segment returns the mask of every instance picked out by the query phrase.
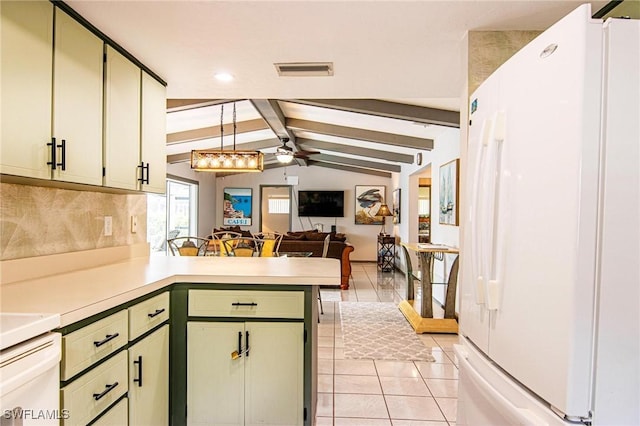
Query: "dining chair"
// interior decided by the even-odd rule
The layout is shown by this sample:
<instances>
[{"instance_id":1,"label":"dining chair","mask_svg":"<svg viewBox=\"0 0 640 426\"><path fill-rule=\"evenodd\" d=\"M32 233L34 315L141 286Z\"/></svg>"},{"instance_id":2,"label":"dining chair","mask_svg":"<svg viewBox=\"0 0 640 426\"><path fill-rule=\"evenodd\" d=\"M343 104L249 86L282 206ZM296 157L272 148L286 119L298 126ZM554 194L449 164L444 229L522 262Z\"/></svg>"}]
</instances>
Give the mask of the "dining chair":
<instances>
[{"instance_id":1,"label":"dining chair","mask_svg":"<svg viewBox=\"0 0 640 426\"><path fill-rule=\"evenodd\" d=\"M210 240L198 237L176 237L178 238L168 239L168 246L173 256L205 256L206 254L208 245Z\"/></svg>"},{"instance_id":2,"label":"dining chair","mask_svg":"<svg viewBox=\"0 0 640 426\"><path fill-rule=\"evenodd\" d=\"M284 235L279 233L267 233L265 234L261 234L258 238L263 241L260 253L260 257L273 257L279 255L279 248Z\"/></svg>"},{"instance_id":3,"label":"dining chair","mask_svg":"<svg viewBox=\"0 0 640 426\"><path fill-rule=\"evenodd\" d=\"M210 247L209 254L215 256L227 256L226 252L221 245L220 241L223 239L228 239L241 237L242 235L241 233L232 231L220 231L216 232L212 232L211 237Z\"/></svg>"},{"instance_id":4,"label":"dining chair","mask_svg":"<svg viewBox=\"0 0 640 426\"><path fill-rule=\"evenodd\" d=\"M220 239L220 243L226 256L243 257L251 257L260 255L262 246L263 240L255 238L245 237L241 237L237 238Z\"/></svg>"}]
</instances>

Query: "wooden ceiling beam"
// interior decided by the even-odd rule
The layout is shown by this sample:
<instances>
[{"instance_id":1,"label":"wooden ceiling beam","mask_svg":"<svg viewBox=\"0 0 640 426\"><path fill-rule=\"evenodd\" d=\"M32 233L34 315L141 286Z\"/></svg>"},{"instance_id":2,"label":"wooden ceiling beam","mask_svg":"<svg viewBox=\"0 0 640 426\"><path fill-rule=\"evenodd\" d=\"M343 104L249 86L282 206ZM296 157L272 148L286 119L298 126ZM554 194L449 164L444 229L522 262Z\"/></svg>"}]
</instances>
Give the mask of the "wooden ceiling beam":
<instances>
[{"instance_id":1,"label":"wooden ceiling beam","mask_svg":"<svg viewBox=\"0 0 640 426\"><path fill-rule=\"evenodd\" d=\"M289 129L339 137L397 146L422 150L432 150L434 143L432 139L420 138L402 135L369 130L342 126L292 118L287 118L286 124Z\"/></svg>"},{"instance_id":2,"label":"wooden ceiling beam","mask_svg":"<svg viewBox=\"0 0 640 426\"><path fill-rule=\"evenodd\" d=\"M182 111L217 105L230 103L242 100L240 99L172 99L167 99L166 103L167 107L167 113Z\"/></svg>"},{"instance_id":3,"label":"wooden ceiling beam","mask_svg":"<svg viewBox=\"0 0 640 426\"><path fill-rule=\"evenodd\" d=\"M338 164L343 164L351 166L394 172L400 173L401 169L401 165L394 164L382 163L351 158L324 154L315 154L310 157L311 160L323 162L328 162Z\"/></svg>"},{"instance_id":4,"label":"wooden ceiling beam","mask_svg":"<svg viewBox=\"0 0 640 426\"><path fill-rule=\"evenodd\" d=\"M420 106L404 104L374 99L293 99L283 101L350 112L397 119L419 123L437 125L458 128L460 127L460 113L456 111L452 111Z\"/></svg>"},{"instance_id":5,"label":"wooden ceiling beam","mask_svg":"<svg viewBox=\"0 0 640 426\"><path fill-rule=\"evenodd\" d=\"M167 144L173 144L189 142L204 139L220 137L220 126L212 126L203 128L195 129L167 134ZM236 134L263 130L267 130L269 128L261 118L252 120L237 122ZM231 136L233 133L233 123L228 123L223 126L224 136Z\"/></svg>"},{"instance_id":6,"label":"wooden ceiling beam","mask_svg":"<svg viewBox=\"0 0 640 426\"><path fill-rule=\"evenodd\" d=\"M376 170L349 166L331 163L319 162L320 161L309 160L309 165L317 166L322 167L346 171L383 177L388 178L392 177L392 173Z\"/></svg>"},{"instance_id":7,"label":"wooden ceiling beam","mask_svg":"<svg viewBox=\"0 0 640 426\"><path fill-rule=\"evenodd\" d=\"M281 140L287 138L293 145L293 151L297 153L296 139L295 134L286 127L286 118L277 101L272 99L251 99L250 101L254 107L262 117L269 127ZM306 159L296 158L297 163L302 166L307 166Z\"/></svg>"},{"instance_id":8,"label":"wooden ceiling beam","mask_svg":"<svg viewBox=\"0 0 640 426\"><path fill-rule=\"evenodd\" d=\"M298 138L297 141L299 146L305 149L318 149L346 154L355 155L359 156L409 164L413 164L415 156L407 154L395 153L386 151L364 148L351 145L341 144L302 138Z\"/></svg>"}]
</instances>

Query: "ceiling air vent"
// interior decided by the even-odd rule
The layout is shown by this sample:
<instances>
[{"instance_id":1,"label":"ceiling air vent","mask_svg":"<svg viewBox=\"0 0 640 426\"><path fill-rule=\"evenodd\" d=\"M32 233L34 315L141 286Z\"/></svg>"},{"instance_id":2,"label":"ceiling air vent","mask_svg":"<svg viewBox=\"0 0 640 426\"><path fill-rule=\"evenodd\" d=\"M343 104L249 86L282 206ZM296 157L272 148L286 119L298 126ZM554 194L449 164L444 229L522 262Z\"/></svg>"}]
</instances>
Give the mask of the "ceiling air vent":
<instances>
[{"instance_id":1,"label":"ceiling air vent","mask_svg":"<svg viewBox=\"0 0 640 426\"><path fill-rule=\"evenodd\" d=\"M279 76L333 76L333 62L301 62L299 63L276 63L274 64L278 72Z\"/></svg>"}]
</instances>

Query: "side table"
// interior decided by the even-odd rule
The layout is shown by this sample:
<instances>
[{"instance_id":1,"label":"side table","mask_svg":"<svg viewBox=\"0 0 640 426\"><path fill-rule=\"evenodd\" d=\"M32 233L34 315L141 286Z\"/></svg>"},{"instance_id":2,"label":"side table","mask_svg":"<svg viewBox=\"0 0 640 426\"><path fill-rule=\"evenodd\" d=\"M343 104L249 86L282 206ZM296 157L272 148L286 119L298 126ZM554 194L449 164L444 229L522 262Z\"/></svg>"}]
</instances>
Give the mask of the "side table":
<instances>
[{"instance_id":1,"label":"side table","mask_svg":"<svg viewBox=\"0 0 640 426\"><path fill-rule=\"evenodd\" d=\"M395 268L395 254L396 240L395 236L385 235L378 235L377 240L377 265L379 269L383 272L393 272Z\"/></svg>"}]
</instances>

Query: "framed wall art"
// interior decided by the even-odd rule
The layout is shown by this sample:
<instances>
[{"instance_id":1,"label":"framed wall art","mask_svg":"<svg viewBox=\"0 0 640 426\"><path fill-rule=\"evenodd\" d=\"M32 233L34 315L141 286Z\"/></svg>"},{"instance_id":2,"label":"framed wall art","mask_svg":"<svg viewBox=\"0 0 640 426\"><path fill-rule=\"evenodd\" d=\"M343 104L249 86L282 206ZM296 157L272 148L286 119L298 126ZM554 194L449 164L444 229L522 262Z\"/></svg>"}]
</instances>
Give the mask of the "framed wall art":
<instances>
[{"instance_id":1,"label":"framed wall art","mask_svg":"<svg viewBox=\"0 0 640 426\"><path fill-rule=\"evenodd\" d=\"M231 225L248 226L252 224L252 188L224 188L223 215L223 225L227 226Z\"/></svg>"},{"instance_id":2,"label":"framed wall art","mask_svg":"<svg viewBox=\"0 0 640 426\"><path fill-rule=\"evenodd\" d=\"M393 223L398 225L401 221L401 188L398 188L393 191L392 209L393 217Z\"/></svg>"},{"instance_id":3,"label":"framed wall art","mask_svg":"<svg viewBox=\"0 0 640 426\"><path fill-rule=\"evenodd\" d=\"M386 187L383 185L374 186L360 185L355 185L355 224L372 225L383 225L383 216L375 216L383 203L385 203L385 193Z\"/></svg>"},{"instance_id":4,"label":"framed wall art","mask_svg":"<svg viewBox=\"0 0 640 426\"><path fill-rule=\"evenodd\" d=\"M459 159L455 159L439 167L439 223L447 225L459 225Z\"/></svg>"}]
</instances>

